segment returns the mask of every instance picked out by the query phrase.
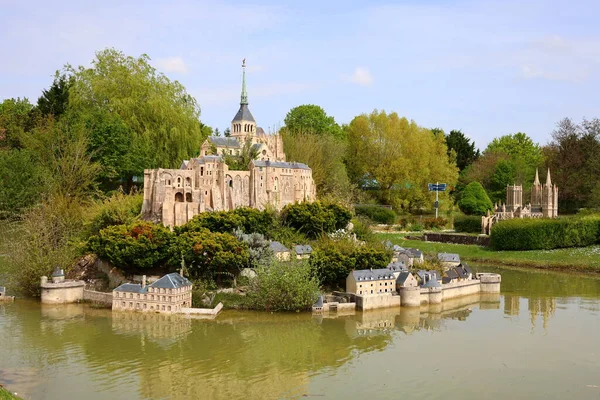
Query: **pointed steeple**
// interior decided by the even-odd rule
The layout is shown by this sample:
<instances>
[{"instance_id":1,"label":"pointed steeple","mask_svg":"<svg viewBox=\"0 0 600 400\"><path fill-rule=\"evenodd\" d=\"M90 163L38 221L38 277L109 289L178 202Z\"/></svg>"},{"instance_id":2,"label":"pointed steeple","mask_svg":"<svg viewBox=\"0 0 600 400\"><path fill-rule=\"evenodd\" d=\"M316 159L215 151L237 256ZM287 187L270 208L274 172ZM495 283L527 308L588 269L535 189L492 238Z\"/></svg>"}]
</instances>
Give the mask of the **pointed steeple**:
<instances>
[{"instance_id":1,"label":"pointed steeple","mask_svg":"<svg viewBox=\"0 0 600 400\"><path fill-rule=\"evenodd\" d=\"M244 57L242 64L243 74L242 87L241 96L241 100L240 105L248 105L248 97L246 89L245 71L246 65L245 59Z\"/></svg>"},{"instance_id":2,"label":"pointed steeple","mask_svg":"<svg viewBox=\"0 0 600 400\"><path fill-rule=\"evenodd\" d=\"M536 168L536 172L535 176L534 185L540 185L539 177L538 168Z\"/></svg>"},{"instance_id":3,"label":"pointed steeple","mask_svg":"<svg viewBox=\"0 0 600 400\"><path fill-rule=\"evenodd\" d=\"M550 170L548 167L547 177L546 180L546 184L547 186L551 186L552 185L551 181Z\"/></svg>"}]
</instances>

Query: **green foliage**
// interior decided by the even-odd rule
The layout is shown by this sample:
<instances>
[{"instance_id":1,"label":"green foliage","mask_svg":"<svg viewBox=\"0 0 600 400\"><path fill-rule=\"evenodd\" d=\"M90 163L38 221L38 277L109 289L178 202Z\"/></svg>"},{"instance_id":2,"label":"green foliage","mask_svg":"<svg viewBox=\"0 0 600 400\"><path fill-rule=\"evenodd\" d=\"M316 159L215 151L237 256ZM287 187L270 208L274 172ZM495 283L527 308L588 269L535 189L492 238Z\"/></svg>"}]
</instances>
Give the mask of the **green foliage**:
<instances>
[{"instance_id":1,"label":"green foliage","mask_svg":"<svg viewBox=\"0 0 600 400\"><path fill-rule=\"evenodd\" d=\"M114 49L107 49L96 53L96 57L89 68L83 67L73 68L67 64L65 71L73 82L69 89L69 107L73 118L103 118L106 113L112 116L108 124L100 122L95 125L103 125L99 132L106 142L111 129L115 129L119 143L130 143L130 157L123 157L121 146L114 149L117 154L113 157L107 154L111 149L105 149L104 159L122 159L125 165L103 165L114 168L119 176L129 175L126 182L133 176L142 176L144 168L177 168L183 160L195 155L204 138L199 120L200 110L195 100L179 82L170 80L151 66L149 57L145 55L136 58L128 56ZM138 160L131 170L127 159ZM120 120L127 130L123 130L116 117Z\"/></svg>"},{"instance_id":2,"label":"green foliage","mask_svg":"<svg viewBox=\"0 0 600 400\"><path fill-rule=\"evenodd\" d=\"M23 133L31 129L34 110L33 105L25 98L19 98L15 99L6 99L0 103L0 148L22 148L21 137Z\"/></svg>"},{"instance_id":3,"label":"green foliage","mask_svg":"<svg viewBox=\"0 0 600 400\"><path fill-rule=\"evenodd\" d=\"M344 133L340 126L337 124L332 116L328 116L320 106L314 105L301 105L290 110L287 114L284 120L285 126L285 131L293 133L307 133L321 135L328 135L337 138L343 138Z\"/></svg>"},{"instance_id":4,"label":"green foliage","mask_svg":"<svg viewBox=\"0 0 600 400\"><path fill-rule=\"evenodd\" d=\"M374 238L373 232L369 224L369 220L363 217L357 217L350 220L354 226L352 230L352 233L356 234L357 239L362 241L373 242Z\"/></svg>"},{"instance_id":5,"label":"green foliage","mask_svg":"<svg viewBox=\"0 0 600 400\"><path fill-rule=\"evenodd\" d=\"M328 204L324 204L320 202L306 203L289 204L281 211L281 219L283 224L293 228L301 232L310 238L315 238L324 233L330 233L336 230L345 228L352 217L352 213L345 207L332 203Z\"/></svg>"},{"instance_id":6,"label":"green foliage","mask_svg":"<svg viewBox=\"0 0 600 400\"><path fill-rule=\"evenodd\" d=\"M270 263L273 256L273 252L270 247L270 241L266 239L264 235L256 232L250 234L246 234L239 230L235 230L235 234L236 238L247 245L248 247L249 254L247 267L251 268L255 268L261 265L266 265Z\"/></svg>"},{"instance_id":7,"label":"green foliage","mask_svg":"<svg viewBox=\"0 0 600 400\"><path fill-rule=\"evenodd\" d=\"M482 186L479 182L470 182L464 190L458 203L460 210L467 215L483 215L493 208L493 205L487 194Z\"/></svg>"},{"instance_id":8,"label":"green foliage","mask_svg":"<svg viewBox=\"0 0 600 400\"><path fill-rule=\"evenodd\" d=\"M358 215L362 215L367 217L373 221L380 224L386 224L390 225L393 224L396 218L396 214L393 210L383 207L375 205L361 205L355 207L355 213Z\"/></svg>"},{"instance_id":9,"label":"green foliage","mask_svg":"<svg viewBox=\"0 0 600 400\"><path fill-rule=\"evenodd\" d=\"M287 262L274 261L270 266L257 268L257 278L252 280L248 294L248 298L252 308L260 310L273 311L300 311L309 310L316 300L319 292L319 282L313 275L310 265L304 260L295 260Z\"/></svg>"},{"instance_id":10,"label":"green foliage","mask_svg":"<svg viewBox=\"0 0 600 400\"><path fill-rule=\"evenodd\" d=\"M240 270L248 265L249 256L248 247L246 243L239 241L236 237L229 233L212 232L207 229L199 229L201 230L185 232L177 236L173 241L170 249L171 257L170 264L174 266L178 265L183 257L191 277L202 277L206 278L224 274L230 275L236 275Z\"/></svg>"},{"instance_id":11,"label":"green foliage","mask_svg":"<svg viewBox=\"0 0 600 400\"><path fill-rule=\"evenodd\" d=\"M92 236L89 240L89 248L100 257L109 261L116 266L128 270L139 268L145 269L154 267L163 266L171 255L170 248L173 238L172 233L166 228L160 225L142 221L136 221L131 224L111 226L101 230L97 236Z\"/></svg>"},{"instance_id":12,"label":"green foliage","mask_svg":"<svg viewBox=\"0 0 600 400\"><path fill-rule=\"evenodd\" d=\"M340 288L344 286L345 279L353 269L381 268L385 268L391 260L391 254L381 245L373 245L367 244L360 246L349 240L335 240L323 238L314 246L314 250L309 262L317 274L323 285L332 288Z\"/></svg>"},{"instance_id":13,"label":"green foliage","mask_svg":"<svg viewBox=\"0 0 600 400\"><path fill-rule=\"evenodd\" d=\"M245 207L241 207L231 211L207 212L201 213L197 215L185 225L174 228L177 233L199 231L205 228L212 232L231 233L239 228L244 232L252 233L256 232L265 235L269 235L275 226L276 220L275 214L270 210L261 210Z\"/></svg>"},{"instance_id":14,"label":"green foliage","mask_svg":"<svg viewBox=\"0 0 600 400\"><path fill-rule=\"evenodd\" d=\"M239 171L249 171L250 162L257 159L259 155L258 148L254 147L254 143L250 139L248 136L241 150L239 155L231 155L226 153L226 150L223 150L223 154L224 161L228 166L230 170Z\"/></svg>"},{"instance_id":15,"label":"green foliage","mask_svg":"<svg viewBox=\"0 0 600 400\"><path fill-rule=\"evenodd\" d=\"M422 220L423 227L426 229L442 229L448 224L448 220L444 218L440 217L436 218L426 218Z\"/></svg>"},{"instance_id":16,"label":"green foliage","mask_svg":"<svg viewBox=\"0 0 600 400\"><path fill-rule=\"evenodd\" d=\"M35 162L35 157L30 151L26 150L11 149L9 150L0 150L0 219L17 217L25 210L34 205L40 200L43 190L43 170L39 164Z\"/></svg>"},{"instance_id":17,"label":"green foliage","mask_svg":"<svg viewBox=\"0 0 600 400\"><path fill-rule=\"evenodd\" d=\"M274 241L278 241L284 245L289 248L296 244L304 244L309 241L308 237L302 233L291 227L285 226L279 226L272 231L269 236Z\"/></svg>"},{"instance_id":18,"label":"green foliage","mask_svg":"<svg viewBox=\"0 0 600 400\"><path fill-rule=\"evenodd\" d=\"M68 106L69 94L69 89L73 82L73 77L70 77L65 74L60 74L57 70L52 84L49 89L44 89L41 97L38 98L37 107L40 113L45 116L51 115L57 118L66 112Z\"/></svg>"},{"instance_id":19,"label":"green foliage","mask_svg":"<svg viewBox=\"0 0 600 400\"><path fill-rule=\"evenodd\" d=\"M433 182L445 182L452 187L456 182L458 171L453 161L449 160L444 135L434 135L430 130L419 126L413 121L400 117L395 113L388 114L383 111L375 111L368 115L364 114L354 118L347 128L349 144L347 159L348 174L352 182L359 184L364 183L366 177L380 189L376 195L381 204L391 204L395 210L406 209L410 211L432 207L436 195L427 191L427 184ZM449 198L445 191L439 194L442 203Z\"/></svg>"},{"instance_id":20,"label":"green foliage","mask_svg":"<svg viewBox=\"0 0 600 400\"><path fill-rule=\"evenodd\" d=\"M101 203L97 205L94 211L94 216L90 222L88 230L90 235L97 235L103 229L112 225L125 225L130 224L140 215L143 201L143 193L127 195L121 192L116 192L111 197L106 199Z\"/></svg>"},{"instance_id":21,"label":"green foliage","mask_svg":"<svg viewBox=\"0 0 600 400\"><path fill-rule=\"evenodd\" d=\"M424 230L424 226L422 224L418 223L412 223L407 227L407 231L412 232L420 232Z\"/></svg>"},{"instance_id":22,"label":"green foliage","mask_svg":"<svg viewBox=\"0 0 600 400\"><path fill-rule=\"evenodd\" d=\"M516 219L499 222L493 226L491 234L491 247L496 250L546 250L559 248L588 246L600 242L600 216L575 217L554 219Z\"/></svg>"},{"instance_id":23,"label":"green foliage","mask_svg":"<svg viewBox=\"0 0 600 400\"><path fill-rule=\"evenodd\" d=\"M448 148L448 156L456 159L456 164L459 170L462 171L468 166L472 164L480 155L479 150L475 148L475 143L468 138L459 130L453 130L445 137Z\"/></svg>"},{"instance_id":24,"label":"green foliage","mask_svg":"<svg viewBox=\"0 0 600 400\"><path fill-rule=\"evenodd\" d=\"M454 218L454 228L456 232L475 233L481 233L482 230L481 225L481 216L458 216Z\"/></svg>"}]
</instances>

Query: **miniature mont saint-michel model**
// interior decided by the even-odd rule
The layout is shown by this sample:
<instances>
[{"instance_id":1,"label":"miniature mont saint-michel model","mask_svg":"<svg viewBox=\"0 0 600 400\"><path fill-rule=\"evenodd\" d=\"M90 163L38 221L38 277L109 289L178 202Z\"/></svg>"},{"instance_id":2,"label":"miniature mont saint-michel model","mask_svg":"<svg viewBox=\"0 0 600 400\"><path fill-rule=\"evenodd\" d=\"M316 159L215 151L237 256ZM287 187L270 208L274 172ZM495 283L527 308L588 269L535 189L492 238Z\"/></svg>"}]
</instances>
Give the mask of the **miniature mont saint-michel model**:
<instances>
[{"instance_id":1,"label":"miniature mont saint-michel model","mask_svg":"<svg viewBox=\"0 0 600 400\"><path fill-rule=\"evenodd\" d=\"M312 202L316 197L316 190L312 175L312 170L305 164L293 162L286 162L286 156L283 151L283 142L280 134L266 134L262 128L258 127L249 107L245 76L245 59L242 65L242 86L240 107L231 122L230 137L211 136L201 145L199 157L183 161L179 169L148 169L144 171L144 198L142 212L147 219L162 223L166 226L178 226L186 223L199 213L206 211L232 210L238 207L249 207L261 209L269 206L279 210L288 204L305 201ZM257 157L249 162L248 170L238 171L231 170L225 161L225 157L239 157L242 153L250 150Z\"/></svg>"},{"instance_id":2,"label":"miniature mont saint-michel model","mask_svg":"<svg viewBox=\"0 0 600 400\"><path fill-rule=\"evenodd\" d=\"M547 174L546 183L541 185L539 177L537 168L535 178L531 191L531 203L523 206L523 190L522 185L512 185L507 186L506 195L506 203L494 205L494 213L482 217L482 234L490 234L493 224L499 221L516 218L556 218L558 215L558 187L551 182L550 170L548 169Z\"/></svg>"}]
</instances>

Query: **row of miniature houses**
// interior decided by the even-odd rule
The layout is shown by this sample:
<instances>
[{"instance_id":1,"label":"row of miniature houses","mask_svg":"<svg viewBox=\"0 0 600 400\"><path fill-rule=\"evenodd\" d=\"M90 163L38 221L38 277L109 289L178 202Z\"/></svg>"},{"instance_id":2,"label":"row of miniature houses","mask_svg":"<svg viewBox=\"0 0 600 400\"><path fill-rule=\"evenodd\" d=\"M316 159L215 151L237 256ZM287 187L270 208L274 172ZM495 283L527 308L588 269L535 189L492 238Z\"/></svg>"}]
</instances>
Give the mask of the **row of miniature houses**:
<instances>
[{"instance_id":1,"label":"row of miniature houses","mask_svg":"<svg viewBox=\"0 0 600 400\"><path fill-rule=\"evenodd\" d=\"M310 258L313 250L310 245L297 245L293 246L293 250L291 250L278 241L270 241L270 250L272 251L275 258L280 261L288 261L292 258L292 254L297 259L305 259Z\"/></svg>"}]
</instances>

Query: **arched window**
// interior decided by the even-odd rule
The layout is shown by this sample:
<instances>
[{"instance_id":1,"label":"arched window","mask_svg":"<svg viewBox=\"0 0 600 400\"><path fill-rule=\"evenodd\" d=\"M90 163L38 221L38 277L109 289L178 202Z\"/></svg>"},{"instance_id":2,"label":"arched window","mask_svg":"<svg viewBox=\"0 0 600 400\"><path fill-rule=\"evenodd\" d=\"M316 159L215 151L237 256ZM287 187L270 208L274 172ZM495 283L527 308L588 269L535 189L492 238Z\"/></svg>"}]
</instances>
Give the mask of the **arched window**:
<instances>
[{"instance_id":1,"label":"arched window","mask_svg":"<svg viewBox=\"0 0 600 400\"><path fill-rule=\"evenodd\" d=\"M191 187L191 179L192 178L188 177L186 179L186 186Z\"/></svg>"},{"instance_id":2,"label":"arched window","mask_svg":"<svg viewBox=\"0 0 600 400\"><path fill-rule=\"evenodd\" d=\"M185 198L187 203L188 202L192 202L192 193L186 193Z\"/></svg>"},{"instance_id":3,"label":"arched window","mask_svg":"<svg viewBox=\"0 0 600 400\"><path fill-rule=\"evenodd\" d=\"M175 202L182 202L184 201L184 197L182 193L180 192L179 192L175 194Z\"/></svg>"},{"instance_id":4,"label":"arched window","mask_svg":"<svg viewBox=\"0 0 600 400\"><path fill-rule=\"evenodd\" d=\"M178 177L177 180L177 187L181 187L181 177Z\"/></svg>"}]
</instances>

